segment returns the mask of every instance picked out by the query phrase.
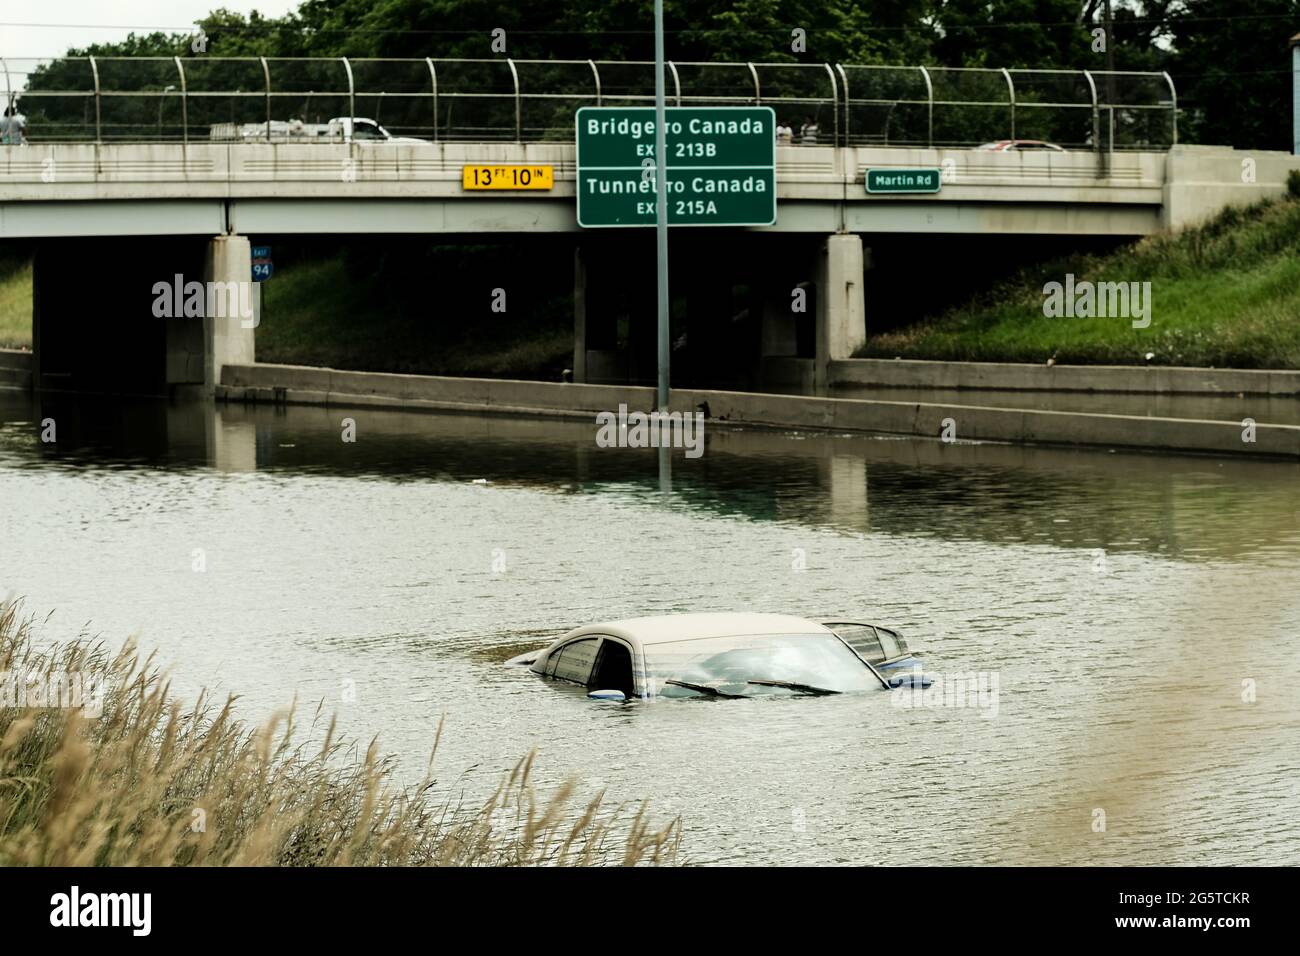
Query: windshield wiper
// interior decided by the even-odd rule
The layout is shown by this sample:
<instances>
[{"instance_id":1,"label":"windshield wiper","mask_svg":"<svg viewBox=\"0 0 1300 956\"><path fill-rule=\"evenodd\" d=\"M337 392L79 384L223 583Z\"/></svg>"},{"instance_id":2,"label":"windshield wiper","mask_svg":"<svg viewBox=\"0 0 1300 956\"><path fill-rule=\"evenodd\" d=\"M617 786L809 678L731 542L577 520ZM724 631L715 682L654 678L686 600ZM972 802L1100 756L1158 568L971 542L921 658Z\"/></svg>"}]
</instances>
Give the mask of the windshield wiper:
<instances>
[{"instance_id":1,"label":"windshield wiper","mask_svg":"<svg viewBox=\"0 0 1300 956\"><path fill-rule=\"evenodd\" d=\"M672 679L664 681L665 684L676 686L711 696L715 697L731 699L741 699L745 695L730 694L711 686Z\"/></svg>"},{"instance_id":2,"label":"windshield wiper","mask_svg":"<svg viewBox=\"0 0 1300 956\"><path fill-rule=\"evenodd\" d=\"M823 688L803 683L781 680L754 679L746 682L750 684L776 687L798 691L815 695L832 695L842 693L839 691Z\"/></svg>"}]
</instances>

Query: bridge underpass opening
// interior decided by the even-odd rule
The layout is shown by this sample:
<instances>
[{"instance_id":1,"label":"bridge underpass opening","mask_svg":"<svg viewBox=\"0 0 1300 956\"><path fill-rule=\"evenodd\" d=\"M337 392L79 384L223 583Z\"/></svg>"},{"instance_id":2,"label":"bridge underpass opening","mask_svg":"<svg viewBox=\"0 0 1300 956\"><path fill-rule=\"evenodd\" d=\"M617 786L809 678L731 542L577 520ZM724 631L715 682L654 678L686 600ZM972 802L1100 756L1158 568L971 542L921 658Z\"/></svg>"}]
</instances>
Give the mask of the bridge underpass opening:
<instances>
[{"instance_id":1,"label":"bridge underpass opening","mask_svg":"<svg viewBox=\"0 0 1300 956\"><path fill-rule=\"evenodd\" d=\"M669 268L670 296L671 381L674 387L756 389L771 383L770 358L814 358L816 340L817 260L826 237L726 229L682 229L670 231ZM575 333L575 364L579 377L590 383L652 385L656 376L654 236L651 230L586 231L579 239L574 292L580 315Z\"/></svg>"},{"instance_id":2,"label":"bridge underpass opening","mask_svg":"<svg viewBox=\"0 0 1300 956\"><path fill-rule=\"evenodd\" d=\"M159 395L168 394L168 351L187 347L202 355L202 321L161 318L154 315L155 285L162 280L170 284L177 274L188 280L202 280L208 241L200 238L152 237L41 240L34 250L32 333L36 389Z\"/></svg>"},{"instance_id":3,"label":"bridge underpass opening","mask_svg":"<svg viewBox=\"0 0 1300 956\"><path fill-rule=\"evenodd\" d=\"M210 389L212 341L200 322L154 316L155 283L204 278L213 266L213 248L270 246L276 271L260 288L267 295L244 359L394 372L560 380L567 369L574 382L652 385L656 376L654 249L652 230L626 229L535 236L437 236L161 238L41 240L37 245L33 313L38 388L154 394ZM875 234L833 237L757 230L681 228L671 232L672 382L675 387L815 392L819 362L847 356L866 337L942 313L1023 270L1045 269L1054 257L1110 249L1121 241L1109 238ZM829 243L861 244L861 261L836 279L857 286L863 315L835 354L817 347L826 286ZM222 268L244 276L248 265L231 262Z\"/></svg>"},{"instance_id":4,"label":"bridge underpass opening","mask_svg":"<svg viewBox=\"0 0 1300 956\"><path fill-rule=\"evenodd\" d=\"M653 231L628 229L500 237L484 235L325 237L256 235L251 243L271 248L275 274L266 281L255 349L258 361L410 373L560 380L566 372L578 382L654 384L657 366ZM672 235L670 276L673 300L673 385L757 389L765 383L765 356L812 358L815 352L816 266L823 237L728 230L680 229Z\"/></svg>"},{"instance_id":5,"label":"bridge underpass opening","mask_svg":"<svg viewBox=\"0 0 1300 956\"><path fill-rule=\"evenodd\" d=\"M252 244L269 247L274 272L263 284L263 307L255 345L257 361L412 374L455 375L559 381L573 360L573 235L508 236L455 234L320 236L257 234Z\"/></svg>"}]
</instances>

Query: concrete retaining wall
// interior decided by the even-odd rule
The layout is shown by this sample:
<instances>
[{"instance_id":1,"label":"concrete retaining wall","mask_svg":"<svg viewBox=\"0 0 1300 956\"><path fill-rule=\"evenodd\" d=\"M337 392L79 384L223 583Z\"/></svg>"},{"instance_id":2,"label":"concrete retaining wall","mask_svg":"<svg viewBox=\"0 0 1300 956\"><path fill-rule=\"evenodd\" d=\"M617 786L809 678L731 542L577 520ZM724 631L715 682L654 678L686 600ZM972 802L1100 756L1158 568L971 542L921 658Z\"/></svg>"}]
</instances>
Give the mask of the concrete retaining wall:
<instances>
[{"instance_id":1,"label":"concrete retaining wall","mask_svg":"<svg viewBox=\"0 0 1300 956\"><path fill-rule=\"evenodd\" d=\"M1239 423L905 402L827 398L684 389L673 391L672 410L692 411L706 403L711 426L752 426L882 433L939 438L950 418L956 441L992 441L1133 448L1148 451L1181 451L1300 459L1300 426L1257 425L1255 442L1243 442ZM597 411L615 411L620 403L645 411L652 407L655 392L651 388L399 375L258 364L225 366L217 397L230 401L275 401L357 407L370 406L592 418Z\"/></svg>"},{"instance_id":2,"label":"concrete retaining wall","mask_svg":"<svg viewBox=\"0 0 1300 956\"><path fill-rule=\"evenodd\" d=\"M832 385L858 385L867 387L1105 392L1163 394L1236 394L1280 396L1300 395L1300 370L1247 370L1176 367L1036 365L1013 363L957 362L913 360L848 359L830 362L829 378Z\"/></svg>"},{"instance_id":3,"label":"concrete retaining wall","mask_svg":"<svg viewBox=\"0 0 1300 956\"><path fill-rule=\"evenodd\" d=\"M313 367L265 364L224 365L219 396L231 400L274 401L314 404L375 404L478 411L521 411L571 414L585 418L600 410L615 410L621 402L632 408L649 408L653 403L655 390L648 387L554 383L512 380L428 376L348 371Z\"/></svg>"},{"instance_id":4,"label":"concrete retaining wall","mask_svg":"<svg viewBox=\"0 0 1300 956\"><path fill-rule=\"evenodd\" d=\"M1214 146L1183 144L1171 148L1167 155L1162 212L1162 227L1174 231L1203 222L1228 206L1242 206L1283 195L1288 171L1300 167L1300 162L1294 155L1273 151L1232 150Z\"/></svg>"}]
</instances>

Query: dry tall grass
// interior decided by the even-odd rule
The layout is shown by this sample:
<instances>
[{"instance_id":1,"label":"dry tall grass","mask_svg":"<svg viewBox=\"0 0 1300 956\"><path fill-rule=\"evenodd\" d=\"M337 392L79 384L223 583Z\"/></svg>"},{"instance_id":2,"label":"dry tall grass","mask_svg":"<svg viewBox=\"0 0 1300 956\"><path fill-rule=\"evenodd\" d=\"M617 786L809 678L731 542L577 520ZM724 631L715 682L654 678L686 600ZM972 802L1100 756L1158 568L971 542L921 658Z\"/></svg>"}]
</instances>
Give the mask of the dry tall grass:
<instances>
[{"instance_id":1,"label":"dry tall grass","mask_svg":"<svg viewBox=\"0 0 1300 956\"><path fill-rule=\"evenodd\" d=\"M173 699L152 657L142 659L132 646L112 655L102 645L74 642L39 653L32 646L30 624L12 605L0 606L0 671L13 675L94 674L106 682L101 716L94 720L71 708L0 705L0 865L454 865L532 865L667 864L677 861L680 823L651 824L645 803L634 809L607 806L600 795L584 807L570 805L575 787L569 782L546 800L539 800L531 783L532 754L520 761L483 806L471 809L440 804L431 796L433 760L421 786L406 791L393 784L391 760L380 756L373 742L363 755L335 737L332 719L321 746L296 745L292 710L256 730L234 718L231 698L219 707L205 696L188 709Z\"/></svg>"}]
</instances>

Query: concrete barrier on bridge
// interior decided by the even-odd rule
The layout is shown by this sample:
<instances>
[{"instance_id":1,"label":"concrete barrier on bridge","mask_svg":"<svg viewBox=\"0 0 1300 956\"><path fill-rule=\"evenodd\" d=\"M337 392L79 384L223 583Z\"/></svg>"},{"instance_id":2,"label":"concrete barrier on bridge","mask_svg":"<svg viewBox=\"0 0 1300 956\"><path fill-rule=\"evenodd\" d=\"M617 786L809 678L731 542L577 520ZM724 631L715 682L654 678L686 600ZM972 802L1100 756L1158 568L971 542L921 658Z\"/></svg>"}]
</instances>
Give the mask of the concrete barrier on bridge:
<instances>
[{"instance_id":1,"label":"concrete barrier on bridge","mask_svg":"<svg viewBox=\"0 0 1300 956\"><path fill-rule=\"evenodd\" d=\"M671 409L688 412L707 407L709 425L716 427L765 427L903 435L940 440L946 435L956 442L983 441L1137 449L1142 451L1187 452L1300 459L1300 426L1259 424L1252 442L1244 442L1241 423L1001 408L937 403L900 402L681 389L673 391ZM596 412L617 410L620 403L642 411L653 407L654 389L629 386L587 385L370 373L293 366L228 364L216 393L224 401L280 402L350 407L372 406L461 412L541 415L593 420Z\"/></svg>"}]
</instances>

